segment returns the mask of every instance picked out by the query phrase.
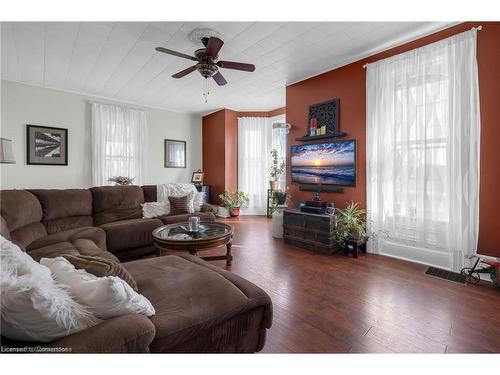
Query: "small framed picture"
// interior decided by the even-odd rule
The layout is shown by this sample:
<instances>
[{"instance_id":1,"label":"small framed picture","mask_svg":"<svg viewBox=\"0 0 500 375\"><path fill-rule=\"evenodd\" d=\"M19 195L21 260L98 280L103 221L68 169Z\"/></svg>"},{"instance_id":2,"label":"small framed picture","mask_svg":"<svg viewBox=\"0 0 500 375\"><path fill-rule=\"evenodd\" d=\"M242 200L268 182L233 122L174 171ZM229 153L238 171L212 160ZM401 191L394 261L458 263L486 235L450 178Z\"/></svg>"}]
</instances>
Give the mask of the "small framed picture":
<instances>
[{"instance_id":1,"label":"small framed picture","mask_svg":"<svg viewBox=\"0 0 500 375\"><path fill-rule=\"evenodd\" d=\"M186 168L186 141L164 139L164 168Z\"/></svg>"},{"instance_id":2,"label":"small framed picture","mask_svg":"<svg viewBox=\"0 0 500 375\"><path fill-rule=\"evenodd\" d=\"M203 183L204 172L203 172L200 170L193 172L192 179L192 181L191 182L198 185L202 185Z\"/></svg>"},{"instance_id":3,"label":"small framed picture","mask_svg":"<svg viewBox=\"0 0 500 375\"><path fill-rule=\"evenodd\" d=\"M27 131L27 165L43 165L68 166L68 129L33 125L26 125Z\"/></svg>"},{"instance_id":4,"label":"small framed picture","mask_svg":"<svg viewBox=\"0 0 500 375\"><path fill-rule=\"evenodd\" d=\"M328 215L332 215L331 216L335 215L335 207L329 206L330 207L326 207L326 211L324 212Z\"/></svg>"}]
</instances>

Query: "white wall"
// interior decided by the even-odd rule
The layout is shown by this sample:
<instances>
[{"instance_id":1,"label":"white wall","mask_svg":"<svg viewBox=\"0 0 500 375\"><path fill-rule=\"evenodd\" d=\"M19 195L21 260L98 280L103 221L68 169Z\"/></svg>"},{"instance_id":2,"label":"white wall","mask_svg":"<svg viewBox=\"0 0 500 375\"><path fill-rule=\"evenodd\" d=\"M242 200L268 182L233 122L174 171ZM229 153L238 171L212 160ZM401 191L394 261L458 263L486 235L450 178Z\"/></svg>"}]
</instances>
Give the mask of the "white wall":
<instances>
[{"instance_id":1,"label":"white wall","mask_svg":"<svg viewBox=\"0 0 500 375\"><path fill-rule=\"evenodd\" d=\"M13 140L13 148L16 164L0 164L1 188L56 188L91 187L90 157L90 110L89 101L112 102L87 96L50 89L26 85L9 81L1 81L1 136ZM126 104L117 103L146 111L148 128L148 152L145 156L148 162L147 183L153 184L167 182L190 182L193 171L202 168L202 138L201 117ZM39 166L26 164L26 124L68 128L68 166ZM164 168L163 144L165 139L187 140L187 168Z\"/></svg>"}]
</instances>

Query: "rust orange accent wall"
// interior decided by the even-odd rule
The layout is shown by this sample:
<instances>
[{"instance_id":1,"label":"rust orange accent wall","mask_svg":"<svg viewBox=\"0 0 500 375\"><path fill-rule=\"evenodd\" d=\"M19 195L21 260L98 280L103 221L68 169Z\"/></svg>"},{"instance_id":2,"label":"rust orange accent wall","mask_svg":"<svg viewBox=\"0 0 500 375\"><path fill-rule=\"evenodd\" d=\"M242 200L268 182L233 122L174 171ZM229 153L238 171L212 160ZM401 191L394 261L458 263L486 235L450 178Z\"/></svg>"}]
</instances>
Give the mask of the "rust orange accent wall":
<instances>
[{"instance_id":1,"label":"rust orange accent wall","mask_svg":"<svg viewBox=\"0 0 500 375\"><path fill-rule=\"evenodd\" d=\"M357 139L357 187L345 188L344 194L322 193L323 199L334 202L339 206L343 206L347 201L352 200L360 202L362 206L366 206L366 155L365 70L362 65L417 48L478 26L483 24L483 29L478 32L478 55L481 119L480 209L479 254L500 257L500 195L497 190L500 185L500 28L500 22L467 22L389 50L306 80L286 87L286 109L287 121L293 125L288 137L288 145L296 144L295 138L305 134L309 105L334 98L340 98L340 130L348 133L347 139ZM297 184L291 184L290 173L287 173L289 185L296 203L310 197L311 193L299 192Z\"/></svg>"},{"instance_id":2,"label":"rust orange accent wall","mask_svg":"<svg viewBox=\"0 0 500 375\"><path fill-rule=\"evenodd\" d=\"M202 118L202 151L204 178L204 183L211 186L211 196L210 201L215 203L217 195L224 191L225 185L225 110L218 111Z\"/></svg>"},{"instance_id":3,"label":"rust orange accent wall","mask_svg":"<svg viewBox=\"0 0 500 375\"><path fill-rule=\"evenodd\" d=\"M203 117L202 120L202 147L204 179L204 183L211 186L211 202L216 203L221 203L217 196L225 191L225 189L237 189L238 167L238 134L237 117L271 117L283 114L285 113L285 106L271 111L263 112L240 112L227 109L223 109Z\"/></svg>"}]
</instances>

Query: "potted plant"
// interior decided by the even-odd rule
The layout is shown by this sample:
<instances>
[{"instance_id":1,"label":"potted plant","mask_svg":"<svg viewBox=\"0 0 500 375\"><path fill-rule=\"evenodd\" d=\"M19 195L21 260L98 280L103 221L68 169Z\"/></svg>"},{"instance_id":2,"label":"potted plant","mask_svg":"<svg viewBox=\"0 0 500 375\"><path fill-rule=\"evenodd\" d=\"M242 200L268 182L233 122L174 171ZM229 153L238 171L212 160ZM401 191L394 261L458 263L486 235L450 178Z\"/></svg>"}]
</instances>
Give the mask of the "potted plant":
<instances>
[{"instance_id":1,"label":"potted plant","mask_svg":"<svg viewBox=\"0 0 500 375\"><path fill-rule=\"evenodd\" d=\"M235 217L239 216L240 212L240 208L249 203L249 199L246 193L236 190L237 191L228 190L224 190L226 191L218 196L224 204L224 205L228 210L231 217Z\"/></svg>"},{"instance_id":2,"label":"potted plant","mask_svg":"<svg viewBox=\"0 0 500 375\"><path fill-rule=\"evenodd\" d=\"M270 168L270 178L271 176L270 186L272 190L278 190L279 186L279 178L284 171L285 169L285 162L282 160L280 164L278 158L278 151L274 148L272 151L271 149L272 164Z\"/></svg>"},{"instance_id":3,"label":"potted plant","mask_svg":"<svg viewBox=\"0 0 500 375\"><path fill-rule=\"evenodd\" d=\"M116 185L124 186L131 185L135 179L135 177L131 178L132 177L120 176L116 176L109 178L108 182L109 181L112 182L115 182L115 186Z\"/></svg>"},{"instance_id":4,"label":"potted plant","mask_svg":"<svg viewBox=\"0 0 500 375\"><path fill-rule=\"evenodd\" d=\"M360 239L366 236L366 210L359 207L359 204L352 201L343 209L336 209L336 229L334 237L336 242L339 246L344 246L345 241L348 239Z\"/></svg>"}]
</instances>

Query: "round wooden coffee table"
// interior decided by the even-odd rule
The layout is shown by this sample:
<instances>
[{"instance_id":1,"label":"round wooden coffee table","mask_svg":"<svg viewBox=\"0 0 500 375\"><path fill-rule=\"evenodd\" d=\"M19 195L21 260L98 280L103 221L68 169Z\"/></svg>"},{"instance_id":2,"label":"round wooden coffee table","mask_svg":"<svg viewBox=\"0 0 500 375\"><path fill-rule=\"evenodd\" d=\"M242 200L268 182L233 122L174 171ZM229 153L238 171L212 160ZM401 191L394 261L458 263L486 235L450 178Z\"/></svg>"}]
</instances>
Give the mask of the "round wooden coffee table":
<instances>
[{"instance_id":1,"label":"round wooden coffee table","mask_svg":"<svg viewBox=\"0 0 500 375\"><path fill-rule=\"evenodd\" d=\"M231 266L233 258L231 251L233 233L233 229L228 225L216 222L200 222L200 231L196 232L189 231L187 222L183 222L162 226L155 229L152 233L153 241L157 251L155 255L161 256L163 251L187 251L193 255L198 255L198 252L221 246L226 246L226 255L199 257L207 261L216 260L226 260L226 266Z\"/></svg>"}]
</instances>

